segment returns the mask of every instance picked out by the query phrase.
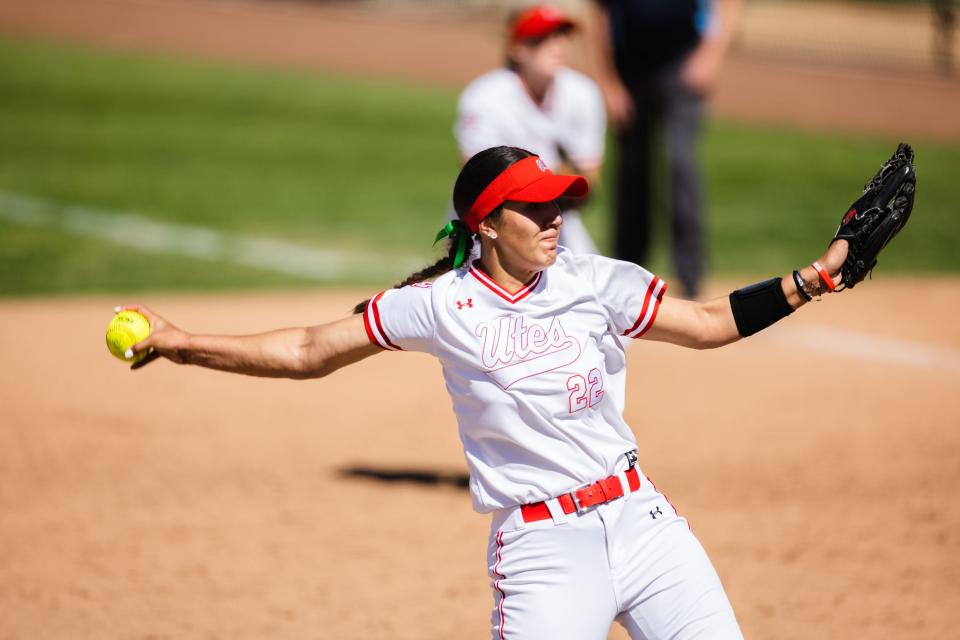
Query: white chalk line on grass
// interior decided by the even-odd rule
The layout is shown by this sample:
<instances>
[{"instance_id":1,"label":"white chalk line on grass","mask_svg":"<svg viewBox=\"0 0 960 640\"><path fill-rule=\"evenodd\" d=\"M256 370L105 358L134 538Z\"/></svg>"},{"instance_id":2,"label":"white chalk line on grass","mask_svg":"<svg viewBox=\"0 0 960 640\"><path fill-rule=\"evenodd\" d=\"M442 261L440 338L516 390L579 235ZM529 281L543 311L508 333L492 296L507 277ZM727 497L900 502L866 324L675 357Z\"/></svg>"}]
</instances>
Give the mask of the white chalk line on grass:
<instances>
[{"instance_id":1,"label":"white chalk line on grass","mask_svg":"<svg viewBox=\"0 0 960 640\"><path fill-rule=\"evenodd\" d=\"M322 249L299 244L247 235L228 233L205 227L164 222L137 213L112 211L79 205L62 205L38 198L0 190L0 219L25 226L48 227L151 253L185 256L202 260L234 264L317 281L337 281L345 279L372 279L394 278L425 266L430 257L398 256L369 252Z\"/></svg>"},{"instance_id":2,"label":"white chalk line on grass","mask_svg":"<svg viewBox=\"0 0 960 640\"><path fill-rule=\"evenodd\" d=\"M48 227L154 253L185 256L203 260L230 263L320 281L330 281L353 277L376 279L397 277L397 272L406 273L424 265L426 260L412 256L390 257L368 252L352 252L324 249L252 236L226 233L211 228L162 222L136 213L110 211L77 205L61 205L37 198L0 190L0 219L25 226ZM960 374L960 352L948 348L823 326L783 326L754 338L800 349L816 351L884 364L893 364ZM387 260L393 265L390 269L382 266Z\"/></svg>"}]
</instances>

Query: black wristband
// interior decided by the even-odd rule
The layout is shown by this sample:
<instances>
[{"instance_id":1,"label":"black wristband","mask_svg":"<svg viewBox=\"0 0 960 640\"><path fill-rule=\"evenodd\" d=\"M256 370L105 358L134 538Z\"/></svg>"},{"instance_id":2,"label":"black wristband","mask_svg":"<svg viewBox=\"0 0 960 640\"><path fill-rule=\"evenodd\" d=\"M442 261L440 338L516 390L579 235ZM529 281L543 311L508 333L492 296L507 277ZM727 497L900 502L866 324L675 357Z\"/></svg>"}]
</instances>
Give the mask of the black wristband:
<instances>
[{"instance_id":1,"label":"black wristband","mask_svg":"<svg viewBox=\"0 0 960 640\"><path fill-rule=\"evenodd\" d=\"M805 291L804 286L805 284L799 271L800 270L793 270L793 279L796 285L798 293L804 300L808 301L812 301L812 296Z\"/></svg>"},{"instance_id":2,"label":"black wristband","mask_svg":"<svg viewBox=\"0 0 960 640\"><path fill-rule=\"evenodd\" d=\"M754 284L732 292L729 297L732 311L740 337L746 337L752 335L768 327L793 312L793 308L789 304L783 291L780 278L773 278Z\"/></svg>"}]
</instances>

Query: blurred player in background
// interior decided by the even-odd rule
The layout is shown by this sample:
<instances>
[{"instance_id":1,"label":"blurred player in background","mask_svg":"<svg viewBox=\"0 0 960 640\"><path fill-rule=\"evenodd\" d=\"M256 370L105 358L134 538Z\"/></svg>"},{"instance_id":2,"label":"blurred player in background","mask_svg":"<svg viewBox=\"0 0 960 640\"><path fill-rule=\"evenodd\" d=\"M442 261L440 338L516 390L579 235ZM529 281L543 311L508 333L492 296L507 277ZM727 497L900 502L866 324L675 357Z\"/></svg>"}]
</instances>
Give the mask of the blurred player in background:
<instances>
[{"instance_id":1,"label":"blurred player in background","mask_svg":"<svg viewBox=\"0 0 960 640\"><path fill-rule=\"evenodd\" d=\"M454 131L463 162L488 147L506 145L524 148L536 153L553 171L570 171L582 174L592 183L596 185L603 159L606 122L602 95L597 85L587 76L567 67L570 50L570 34L577 25L555 7L536 5L516 14L509 20L506 66L489 72L473 80L460 95ZM563 224L559 243L576 253L597 253L597 249L580 218L579 212L564 203Z\"/></svg>"},{"instance_id":2,"label":"blurred player in background","mask_svg":"<svg viewBox=\"0 0 960 640\"><path fill-rule=\"evenodd\" d=\"M610 118L618 133L618 175L616 179L614 248L616 258L647 265L650 246L654 164L662 155L658 145L666 145L673 254L676 273L688 297L698 297L704 266L702 195L696 147L705 96L712 90L732 37L734 25L742 0L593 0L588 41Z\"/></svg>"}]
</instances>

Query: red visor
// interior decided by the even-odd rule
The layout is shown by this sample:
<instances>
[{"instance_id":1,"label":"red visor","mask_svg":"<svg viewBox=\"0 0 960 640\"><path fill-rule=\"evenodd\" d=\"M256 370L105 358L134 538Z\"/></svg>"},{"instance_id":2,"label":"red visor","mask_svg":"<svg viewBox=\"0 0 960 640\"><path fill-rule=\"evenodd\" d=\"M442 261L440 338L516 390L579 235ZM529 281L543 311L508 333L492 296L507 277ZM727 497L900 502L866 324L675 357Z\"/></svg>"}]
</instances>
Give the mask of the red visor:
<instances>
[{"instance_id":1,"label":"red visor","mask_svg":"<svg viewBox=\"0 0 960 640\"><path fill-rule=\"evenodd\" d=\"M512 29L512 37L514 41L543 38L559 29L564 28L570 29L575 27L575 23L554 7L543 5L538 5L524 11L514 21Z\"/></svg>"},{"instance_id":2,"label":"red visor","mask_svg":"<svg viewBox=\"0 0 960 640\"><path fill-rule=\"evenodd\" d=\"M472 233L477 233L481 221L501 204L507 201L528 202L548 202L564 196L577 198L585 196L588 191L588 183L584 177L572 175L554 175L538 156L531 156L518 161L503 171L479 195L463 218L463 222Z\"/></svg>"}]
</instances>

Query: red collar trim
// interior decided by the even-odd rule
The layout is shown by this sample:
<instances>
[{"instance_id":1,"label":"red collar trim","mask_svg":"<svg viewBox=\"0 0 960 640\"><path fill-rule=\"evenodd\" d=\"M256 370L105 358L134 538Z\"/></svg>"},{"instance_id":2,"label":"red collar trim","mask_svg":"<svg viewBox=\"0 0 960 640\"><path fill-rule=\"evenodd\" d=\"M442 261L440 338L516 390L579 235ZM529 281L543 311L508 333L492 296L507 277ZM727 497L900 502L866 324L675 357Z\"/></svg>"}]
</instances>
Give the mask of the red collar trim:
<instances>
[{"instance_id":1,"label":"red collar trim","mask_svg":"<svg viewBox=\"0 0 960 640\"><path fill-rule=\"evenodd\" d=\"M489 276L476 267L471 265L469 272L472 275L491 291L510 303L514 304L526 297L535 289L541 278L543 272L539 272L519 290L513 293L509 292L498 284Z\"/></svg>"}]
</instances>

